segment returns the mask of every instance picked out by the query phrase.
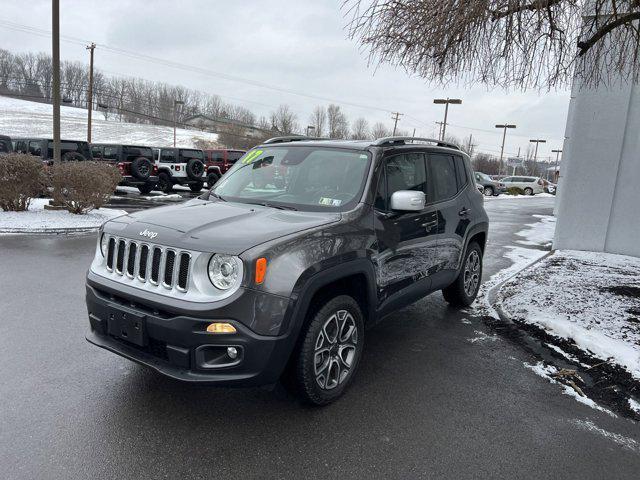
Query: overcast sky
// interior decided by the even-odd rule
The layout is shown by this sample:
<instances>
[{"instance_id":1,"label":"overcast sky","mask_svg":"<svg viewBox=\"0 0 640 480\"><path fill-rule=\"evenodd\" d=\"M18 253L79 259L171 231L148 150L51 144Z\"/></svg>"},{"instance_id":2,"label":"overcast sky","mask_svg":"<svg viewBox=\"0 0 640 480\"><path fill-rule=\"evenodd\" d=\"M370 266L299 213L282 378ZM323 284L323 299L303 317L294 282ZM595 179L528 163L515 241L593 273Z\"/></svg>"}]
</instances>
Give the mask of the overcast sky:
<instances>
[{"instance_id":1,"label":"overcast sky","mask_svg":"<svg viewBox=\"0 0 640 480\"><path fill-rule=\"evenodd\" d=\"M510 155L527 148L530 138L545 138L549 143L540 146L539 157L546 157L552 148L561 148L570 92L506 92L499 89L451 87L443 88L389 66L368 66L367 56L346 34L346 21L339 7L343 0L170 0L134 0L84 1L61 0L61 34L175 62L201 67L223 75L238 77L286 90L309 94L310 98L227 79L211 74L195 73L155 63L137 60L97 47L95 54L96 67L111 75L133 76L175 84L222 96L224 100L247 107L259 115L266 115L282 103L288 103L297 114L300 125L306 125L314 105L330 103L316 99L322 97L341 104L351 120L362 115L372 124L379 120L392 127L389 111L403 112L399 127L419 135L437 136L435 121L442 120L444 106L431 103L434 97L463 98L463 104L450 107L448 132L460 138L472 135L480 150L499 155L501 132L493 127L497 123L515 123L518 129L508 131L505 152ZM50 52L50 38L7 28L4 20L50 31L51 0L2 0L0 23L0 47L15 52L37 51ZM61 41L62 60L88 61L88 52L76 42Z\"/></svg>"}]
</instances>

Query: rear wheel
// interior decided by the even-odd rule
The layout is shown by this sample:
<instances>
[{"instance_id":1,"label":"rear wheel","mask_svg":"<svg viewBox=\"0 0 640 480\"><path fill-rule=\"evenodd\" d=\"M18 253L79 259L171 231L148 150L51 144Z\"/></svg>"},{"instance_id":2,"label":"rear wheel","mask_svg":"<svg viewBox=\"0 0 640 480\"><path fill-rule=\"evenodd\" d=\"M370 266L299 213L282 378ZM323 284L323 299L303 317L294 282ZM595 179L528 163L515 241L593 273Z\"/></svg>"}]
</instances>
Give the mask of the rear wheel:
<instances>
[{"instance_id":1,"label":"rear wheel","mask_svg":"<svg viewBox=\"0 0 640 480\"><path fill-rule=\"evenodd\" d=\"M533 194L533 189L529 187L528 187L524 189L524 194L528 196L532 196L534 193Z\"/></svg>"},{"instance_id":2,"label":"rear wheel","mask_svg":"<svg viewBox=\"0 0 640 480\"><path fill-rule=\"evenodd\" d=\"M208 188L212 188L219 179L220 178L217 174L212 172L207 175L207 186Z\"/></svg>"},{"instance_id":3,"label":"rear wheel","mask_svg":"<svg viewBox=\"0 0 640 480\"><path fill-rule=\"evenodd\" d=\"M152 183L147 183L143 185L140 185L137 187L140 193L143 194L147 195L148 194L154 189L155 185Z\"/></svg>"},{"instance_id":4,"label":"rear wheel","mask_svg":"<svg viewBox=\"0 0 640 480\"><path fill-rule=\"evenodd\" d=\"M164 172L160 172L158 176L158 182L157 187L164 193L169 193L173 190L173 186L171 178L168 174Z\"/></svg>"},{"instance_id":5,"label":"rear wheel","mask_svg":"<svg viewBox=\"0 0 640 480\"><path fill-rule=\"evenodd\" d=\"M475 242L471 242L468 246L464 257L462 267L458 276L451 285L442 290L445 300L453 306L464 307L471 305L476 297L480 286L480 282L482 275L482 251L479 245Z\"/></svg>"},{"instance_id":6,"label":"rear wheel","mask_svg":"<svg viewBox=\"0 0 640 480\"><path fill-rule=\"evenodd\" d=\"M492 196L494 195L494 191L492 187L488 186L486 187L484 187L484 192L483 192L485 196Z\"/></svg>"},{"instance_id":7,"label":"rear wheel","mask_svg":"<svg viewBox=\"0 0 640 480\"><path fill-rule=\"evenodd\" d=\"M351 296L341 295L330 300L321 307L301 335L301 343L295 358L294 382L297 392L305 402L318 406L328 404L340 397L351 382L356 372L363 348L364 334L364 326L362 314L358 304Z\"/></svg>"},{"instance_id":8,"label":"rear wheel","mask_svg":"<svg viewBox=\"0 0 640 480\"><path fill-rule=\"evenodd\" d=\"M204 185L204 182L201 181L199 182L189 184L189 187L192 192L196 193L201 191Z\"/></svg>"}]
</instances>

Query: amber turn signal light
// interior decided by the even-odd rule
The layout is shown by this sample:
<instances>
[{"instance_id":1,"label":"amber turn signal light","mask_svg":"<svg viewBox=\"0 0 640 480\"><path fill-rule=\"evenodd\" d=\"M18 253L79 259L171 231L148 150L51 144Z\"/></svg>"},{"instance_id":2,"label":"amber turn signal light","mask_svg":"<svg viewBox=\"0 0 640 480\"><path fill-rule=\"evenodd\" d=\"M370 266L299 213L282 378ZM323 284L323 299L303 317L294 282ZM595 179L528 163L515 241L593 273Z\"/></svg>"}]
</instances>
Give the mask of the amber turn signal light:
<instances>
[{"instance_id":1,"label":"amber turn signal light","mask_svg":"<svg viewBox=\"0 0 640 480\"><path fill-rule=\"evenodd\" d=\"M208 325L206 331L210 333L221 334L227 334L236 333L236 328L229 323L221 323L215 322L217 323L212 323Z\"/></svg>"},{"instance_id":2,"label":"amber turn signal light","mask_svg":"<svg viewBox=\"0 0 640 480\"><path fill-rule=\"evenodd\" d=\"M264 280L266 274L267 266L267 262L266 258L262 257L256 260L255 273L255 284L262 284Z\"/></svg>"}]
</instances>

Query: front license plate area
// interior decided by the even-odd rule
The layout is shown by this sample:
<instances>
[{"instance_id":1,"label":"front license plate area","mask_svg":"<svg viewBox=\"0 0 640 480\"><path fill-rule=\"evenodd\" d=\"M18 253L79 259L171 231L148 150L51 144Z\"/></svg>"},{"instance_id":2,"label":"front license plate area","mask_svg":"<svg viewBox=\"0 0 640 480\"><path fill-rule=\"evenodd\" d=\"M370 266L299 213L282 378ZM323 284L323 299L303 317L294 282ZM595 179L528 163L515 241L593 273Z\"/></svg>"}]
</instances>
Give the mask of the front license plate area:
<instances>
[{"instance_id":1,"label":"front license plate area","mask_svg":"<svg viewBox=\"0 0 640 480\"><path fill-rule=\"evenodd\" d=\"M129 312L123 312L114 309L110 311L108 319L108 333L113 336L120 338L128 342L141 346L147 346L147 340L145 326L145 316Z\"/></svg>"}]
</instances>

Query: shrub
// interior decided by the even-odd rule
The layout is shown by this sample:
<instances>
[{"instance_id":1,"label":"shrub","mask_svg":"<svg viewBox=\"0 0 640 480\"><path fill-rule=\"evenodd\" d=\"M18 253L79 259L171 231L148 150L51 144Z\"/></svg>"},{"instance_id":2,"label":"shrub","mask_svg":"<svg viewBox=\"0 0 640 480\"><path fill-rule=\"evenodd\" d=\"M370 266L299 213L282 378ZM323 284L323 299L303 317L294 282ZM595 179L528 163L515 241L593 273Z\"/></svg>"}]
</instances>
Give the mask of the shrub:
<instances>
[{"instance_id":1,"label":"shrub","mask_svg":"<svg viewBox=\"0 0 640 480\"><path fill-rule=\"evenodd\" d=\"M506 193L510 195L524 195L524 190L518 187L508 187Z\"/></svg>"},{"instance_id":2,"label":"shrub","mask_svg":"<svg viewBox=\"0 0 640 480\"><path fill-rule=\"evenodd\" d=\"M15 153L4 156L0 156L0 208L5 211L23 211L27 210L32 198L37 196L45 190L46 186L46 177L43 165L40 159L30 155Z\"/></svg>"},{"instance_id":3,"label":"shrub","mask_svg":"<svg viewBox=\"0 0 640 480\"><path fill-rule=\"evenodd\" d=\"M51 182L53 189L53 199L55 204L64 206L70 212L76 214L83 214L93 209L101 208L109 200L121 178L119 171L111 165L87 161L79 162L63 162L52 167Z\"/></svg>"}]
</instances>

